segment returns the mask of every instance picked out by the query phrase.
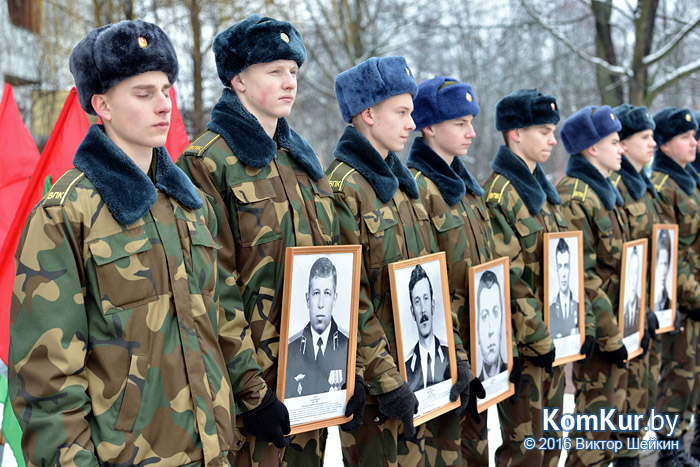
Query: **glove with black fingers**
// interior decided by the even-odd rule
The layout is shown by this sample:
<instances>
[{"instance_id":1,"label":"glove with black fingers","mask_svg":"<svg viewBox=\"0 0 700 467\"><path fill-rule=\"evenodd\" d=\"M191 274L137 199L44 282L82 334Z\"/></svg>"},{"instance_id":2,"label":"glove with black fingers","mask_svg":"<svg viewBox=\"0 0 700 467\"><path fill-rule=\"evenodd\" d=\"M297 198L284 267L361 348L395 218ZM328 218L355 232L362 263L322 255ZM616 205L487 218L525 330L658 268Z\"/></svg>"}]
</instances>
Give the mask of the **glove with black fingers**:
<instances>
[{"instance_id":1,"label":"glove with black fingers","mask_svg":"<svg viewBox=\"0 0 700 467\"><path fill-rule=\"evenodd\" d=\"M595 348L595 340L593 336L586 335L584 342L581 347L580 351L585 357L584 359L579 361L579 363L587 363L591 358Z\"/></svg>"},{"instance_id":2,"label":"glove with black fingers","mask_svg":"<svg viewBox=\"0 0 700 467\"><path fill-rule=\"evenodd\" d=\"M657 334L656 336L656 331L659 327L658 317L657 319L656 313L652 311L649 311L646 313L647 333L651 339L656 340Z\"/></svg>"},{"instance_id":3,"label":"glove with black fingers","mask_svg":"<svg viewBox=\"0 0 700 467\"><path fill-rule=\"evenodd\" d=\"M362 424L366 400L366 396L363 377L356 373L354 391L346 406L345 416L348 417L353 416L353 419L340 425L340 429L346 432L354 431L356 429Z\"/></svg>"},{"instance_id":4,"label":"glove with black fingers","mask_svg":"<svg viewBox=\"0 0 700 467\"><path fill-rule=\"evenodd\" d=\"M522 390L521 378L522 374L522 370L521 363L519 358L513 358L513 365L509 379L510 382L514 384L514 393L509 399L512 404L514 404L518 401L520 393Z\"/></svg>"},{"instance_id":5,"label":"glove with black fingers","mask_svg":"<svg viewBox=\"0 0 700 467\"><path fill-rule=\"evenodd\" d=\"M470 383L469 398L467 406L467 411L476 423L481 423L481 418L477 408L477 399L483 399L486 395L485 390L481 382L478 378L474 378Z\"/></svg>"},{"instance_id":6,"label":"glove with black fingers","mask_svg":"<svg viewBox=\"0 0 700 467\"><path fill-rule=\"evenodd\" d=\"M651 339L649 332L645 332L645 333L641 340L640 346L643 350L641 357L643 357L648 352Z\"/></svg>"},{"instance_id":7,"label":"glove with black fingers","mask_svg":"<svg viewBox=\"0 0 700 467\"><path fill-rule=\"evenodd\" d=\"M460 406L453 410L459 416L465 409L469 400L470 385L469 376L469 363L465 360L461 360L457 362L457 381L452 387L450 393L449 401L455 401L457 397L461 397L460 402Z\"/></svg>"},{"instance_id":8,"label":"glove with black fingers","mask_svg":"<svg viewBox=\"0 0 700 467\"><path fill-rule=\"evenodd\" d=\"M609 361L615 364L620 369L627 368L626 362L628 355L627 350L624 343L620 348L614 351L606 352L602 352L604 358Z\"/></svg>"},{"instance_id":9,"label":"glove with black fingers","mask_svg":"<svg viewBox=\"0 0 700 467\"><path fill-rule=\"evenodd\" d=\"M277 397L274 392L268 388L268 390L259 406L247 412L242 415L244 428L248 434L272 443L278 448L282 448L286 446L291 442L291 438L284 436L290 433L290 421L288 411L286 407Z\"/></svg>"},{"instance_id":10,"label":"glove with black fingers","mask_svg":"<svg viewBox=\"0 0 700 467\"><path fill-rule=\"evenodd\" d=\"M415 436L415 428L413 422L413 418L418 409L418 400L406 382L404 382L399 388L387 393L377 395L378 407L380 413L389 418L394 418L403 422L405 435L409 438Z\"/></svg>"},{"instance_id":11,"label":"glove with black fingers","mask_svg":"<svg viewBox=\"0 0 700 467\"><path fill-rule=\"evenodd\" d=\"M555 359L555 350L553 349L547 353L542 355L532 356L526 356L526 358L535 365L544 369L548 374L552 374L552 365Z\"/></svg>"}]
</instances>

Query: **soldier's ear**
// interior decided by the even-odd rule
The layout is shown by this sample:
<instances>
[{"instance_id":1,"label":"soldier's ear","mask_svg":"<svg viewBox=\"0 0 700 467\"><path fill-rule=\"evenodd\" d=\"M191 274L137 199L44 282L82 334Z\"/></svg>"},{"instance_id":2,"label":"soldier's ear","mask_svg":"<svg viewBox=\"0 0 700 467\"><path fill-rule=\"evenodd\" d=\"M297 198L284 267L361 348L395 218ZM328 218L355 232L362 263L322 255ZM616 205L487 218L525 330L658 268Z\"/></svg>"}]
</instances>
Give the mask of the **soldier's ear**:
<instances>
[{"instance_id":1,"label":"soldier's ear","mask_svg":"<svg viewBox=\"0 0 700 467\"><path fill-rule=\"evenodd\" d=\"M95 111L97 115L101 118L103 122L107 121L111 121L111 110L109 104L108 97L104 94L93 94L91 98L91 104Z\"/></svg>"},{"instance_id":2,"label":"soldier's ear","mask_svg":"<svg viewBox=\"0 0 700 467\"><path fill-rule=\"evenodd\" d=\"M508 131L511 141L512 140L519 143L520 141L520 130L519 128L515 128Z\"/></svg>"},{"instance_id":3,"label":"soldier's ear","mask_svg":"<svg viewBox=\"0 0 700 467\"><path fill-rule=\"evenodd\" d=\"M359 115L363 122L368 125L373 125L374 123L374 112L371 106L368 108L363 110Z\"/></svg>"}]
</instances>

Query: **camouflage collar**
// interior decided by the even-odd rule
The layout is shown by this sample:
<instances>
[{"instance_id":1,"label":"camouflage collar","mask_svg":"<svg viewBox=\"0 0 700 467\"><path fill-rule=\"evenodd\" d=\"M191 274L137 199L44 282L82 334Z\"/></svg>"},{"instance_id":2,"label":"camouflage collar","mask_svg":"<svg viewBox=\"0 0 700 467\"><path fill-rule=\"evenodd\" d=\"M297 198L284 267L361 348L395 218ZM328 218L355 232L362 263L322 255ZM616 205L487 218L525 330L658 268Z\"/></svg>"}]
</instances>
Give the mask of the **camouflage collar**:
<instances>
[{"instance_id":1,"label":"camouflage collar","mask_svg":"<svg viewBox=\"0 0 700 467\"><path fill-rule=\"evenodd\" d=\"M617 173L621 176L622 180L629 191L633 199L637 200L641 199L644 194L648 189L654 198L658 197L656 190L643 172L638 172L624 154L622 160L621 168Z\"/></svg>"},{"instance_id":2,"label":"camouflage collar","mask_svg":"<svg viewBox=\"0 0 700 467\"><path fill-rule=\"evenodd\" d=\"M566 169L566 174L571 177L579 179L588 184L596 193L601 200L606 209L610 211L614 209L615 205L624 206L624 202L619 192L613 185L609 177L604 177L585 157L580 154L570 156Z\"/></svg>"},{"instance_id":3,"label":"camouflage collar","mask_svg":"<svg viewBox=\"0 0 700 467\"><path fill-rule=\"evenodd\" d=\"M380 200L385 204L392 199L396 191L400 187L413 199L419 199L418 187L411 173L401 162L396 154L391 151L384 160L362 133L352 126L347 126L336 147L334 153L335 157L358 171L372 186Z\"/></svg>"},{"instance_id":4,"label":"camouflage collar","mask_svg":"<svg viewBox=\"0 0 700 467\"><path fill-rule=\"evenodd\" d=\"M212 110L212 118L208 125L209 129L221 135L232 151L245 165L260 169L266 167L275 156L279 146L289 151L296 162L300 164L311 178L318 181L323 175L323 169L319 160L313 149L303 138L290 128L285 118L278 119L276 134L277 142L268 136L256 118L243 105L232 89L224 88L222 95Z\"/></svg>"},{"instance_id":5,"label":"camouflage collar","mask_svg":"<svg viewBox=\"0 0 700 467\"><path fill-rule=\"evenodd\" d=\"M534 174L530 172L526 164L505 145L501 145L491 165L493 170L504 177L511 183L518 193L527 207L529 212L533 215L539 214L546 200L553 204L557 205L561 204L560 196L552 184L547 178L543 170L539 164L536 164Z\"/></svg>"},{"instance_id":6,"label":"camouflage collar","mask_svg":"<svg viewBox=\"0 0 700 467\"><path fill-rule=\"evenodd\" d=\"M103 125L93 124L77 150L73 160L74 166L82 171L93 184L116 220L126 226L136 222L148 212L157 199L157 188L166 193L188 208L196 209L202 207L203 203L190 179L174 164L164 147L155 148L156 166L155 185L147 175L105 134Z\"/></svg>"},{"instance_id":7,"label":"camouflage collar","mask_svg":"<svg viewBox=\"0 0 700 467\"><path fill-rule=\"evenodd\" d=\"M651 169L668 174L689 196L694 192L698 183L698 174L694 167L690 164L684 169L669 156L658 148L655 153Z\"/></svg>"},{"instance_id":8,"label":"camouflage collar","mask_svg":"<svg viewBox=\"0 0 700 467\"><path fill-rule=\"evenodd\" d=\"M451 206L456 204L465 196L467 188L472 193L483 197L484 191L468 171L459 157L455 157L451 166L427 145L422 137L417 137L413 143L406 164L409 168L418 169L437 185L445 201Z\"/></svg>"}]
</instances>

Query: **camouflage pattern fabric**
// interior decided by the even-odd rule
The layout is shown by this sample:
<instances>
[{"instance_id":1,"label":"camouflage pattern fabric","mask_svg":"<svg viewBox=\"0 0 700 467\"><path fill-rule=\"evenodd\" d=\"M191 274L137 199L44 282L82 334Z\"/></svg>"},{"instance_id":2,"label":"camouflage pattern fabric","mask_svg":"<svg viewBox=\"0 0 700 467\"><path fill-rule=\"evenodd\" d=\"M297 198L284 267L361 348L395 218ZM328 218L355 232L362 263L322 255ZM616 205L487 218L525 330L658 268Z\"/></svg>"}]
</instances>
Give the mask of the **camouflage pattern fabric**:
<instances>
[{"instance_id":1,"label":"camouflage pattern fabric","mask_svg":"<svg viewBox=\"0 0 700 467\"><path fill-rule=\"evenodd\" d=\"M523 447L523 440L527 437L542 438L542 408L551 404L544 397L545 380L552 377L523 357L542 355L554 349L552 338L544 322L544 271L543 262L545 233L566 230L567 226L558 206L546 201L537 215L532 215L518 192L509 180L501 174L492 173L484 184L487 206L489 211L495 248L494 257L508 256L510 263L510 291L513 334L517 348L522 370L522 391L517 402L505 401L497 405L504 442L496 454L499 465L542 465L544 452L536 449L528 450ZM551 393L557 400L564 396Z\"/></svg>"},{"instance_id":2,"label":"camouflage pattern fabric","mask_svg":"<svg viewBox=\"0 0 700 467\"><path fill-rule=\"evenodd\" d=\"M646 309L650 310L649 304L653 302L651 295L651 267L655 261L651 255L651 249L654 224L660 222L660 208L656 200L647 189L639 200L635 200L620 174L613 172L610 176L612 183L619 191L624 201L624 209L629 220L630 240L648 239L647 254L647 260ZM650 355L653 350L650 342L650 348L644 356L640 356L628 361L627 381L626 390L622 387L615 391L615 406L623 408L623 412L630 414L648 414L649 403L655 399L649 399L649 389ZM643 439L646 433L643 429L636 433L613 433L613 439L621 439L627 447L626 438L633 437ZM624 449L616 452L614 458L629 457L639 457L641 451ZM641 426L646 426L646 415ZM658 366L655 371L658 375Z\"/></svg>"},{"instance_id":3,"label":"camouflage pattern fabric","mask_svg":"<svg viewBox=\"0 0 700 467\"><path fill-rule=\"evenodd\" d=\"M572 374L573 383L576 389L575 400L575 407L576 413L599 413L601 409L607 409L614 407L621 411L620 407L615 406L614 396L617 387L624 387L627 371L619 368L605 359L599 349L595 348L591 359L585 364L574 362ZM614 452L610 450L577 450L573 446L568 451L565 466L570 467L586 467L594 465L607 465L613 458ZM570 439L581 438L588 440L595 440L606 441L611 439L610 431L589 431L582 432L572 432L568 435Z\"/></svg>"},{"instance_id":4,"label":"camouflage pattern fabric","mask_svg":"<svg viewBox=\"0 0 700 467\"><path fill-rule=\"evenodd\" d=\"M447 204L437 184L417 169L410 169L418 185L420 196L431 220L439 250L446 253L450 297L452 306L453 322L464 346L464 350L458 354L457 359L468 360L468 350L470 346L470 305L468 299L469 267L492 260L493 245L488 212L482 198L468 191L459 203L451 206ZM473 448L478 446L485 451L468 456L464 461L469 464L471 458L488 456L488 443L474 443L478 438L476 433L470 429L474 421L466 412L462 418L463 422L460 429L460 418L451 413L447 413L426 423L426 440L425 444L426 464L430 466L441 466L462 465L463 448ZM470 379L475 377L471 371Z\"/></svg>"},{"instance_id":5,"label":"camouflage pattern fabric","mask_svg":"<svg viewBox=\"0 0 700 467\"><path fill-rule=\"evenodd\" d=\"M375 395L389 392L399 387L403 381L396 365L397 357L394 323L388 268L389 263L426 255L437 251L428 213L420 199L412 199L400 187L386 204L381 201L369 181L352 167L336 159L328 168L326 172L334 192L336 209L340 222L342 244L363 244L363 259L358 326L361 338L360 352L364 367L364 378L369 394L362 426L352 433L341 432L341 441L346 465L423 465L425 427L421 426L415 440L408 440L403 434L403 426L394 419L381 423L381 417L371 415L377 413Z\"/></svg>"},{"instance_id":6,"label":"camouflage pattern fabric","mask_svg":"<svg viewBox=\"0 0 700 467\"><path fill-rule=\"evenodd\" d=\"M617 206L611 211L607 210L594 190L583 180L566 175L557 185L562 201L562 212L571 229L583 231L584 286L587 312L586 320L587 334L594 333L597 345L590 362L584 363L573 362L573 379L576 390L575 399L577 413L595 413L602 407L615 407L619 410L623 408L615 406L614 391L622 388L625 372L603 357L600 351L610 352L620 349L623 344L616 316L619 304L620 276L623 243L630 240L629 221L624 209ZM589 451L569 449L566 465L588 465L612 459L612 451ZM610 432L570 432L569 438L579 437L601 440L610 439Z\"/></svg>"},{"instance_id":7,"label":"camouflage pattern fabric","mask_svg":"<svg viewBox=\"0 0 700 467\"><path fill-rule=\"evenodd\" d=\"M674 433L658 433L671 437L679 437L686 431L698 400L700 355L697 348L697 344L700 332L700 323L693 321L682 313L682 327L680 333L667 333L660 336L662 349L656 405L656 410L665 413L676 413L681 416ZM661 223L679 224L677 288L677 309L694 310L700 308L700 285L698 281L700 262L700 191L697 187L692 194L688 195L671 176L663 172L653 171L651 179L659 194L659 204L661 208Z\"/></svg>"},{"instance_id":8,"label":"camouflage pattern fabric","mask_svg":"<svg viewBox=\"0 0 700 467\"><path fill-rule=\"evenodd\" d=\"M543 395L548 407L556 408L558 407L563 409L566 380L565 375L565 365L554 366L551 375L545 375L542 390ZM542 465L545 467L557 467L561 456L561 449L558 449L559 444L555 443L555 448L544 451ZM564 434L562 431L544 431L543 437L548 438L562 438Z\"/></svg>"},{"instance_id":9,"label":"camouflage pattern fabric","mask_svg":"<svg viewBox=\"0 0 700 467\"><path fill-rule=\"evenodd\" d=\"M176 163L211 199L220 228L215 240L222 247L219 251L219 263L224 270L233 272L229 285L237 285L242 295L245 313L256 350L256 358L263 371L263 376L269 387L277 388L277 364L281 319L285 253L287 247L339 244L339 223L333 205L333 195L326 178L314 182L283 147L277 150L276 157L263 169L256 169L242 163L218 134L207 132L190 145ZM249 462L253 465L269 465L265 460L274 459L282 465L292 464L292 459L297 462L301 451L304 466L322 465L322 439L326 436L319 430L294 435L291 447L280 450L273 445L249 436L247 444L238 457L235 463ZM238 460L249 454L250 460Z\"/></svg>"},{"instance_id":10,"label":"camouflage pattern fabric","mask_svg":"<svg viewBox=\"0 0 700 467\"><path fill-rule=\"evenodd\" d=\"M187 209L159 190L155 204L140 220L128 226L117 222L90 180L75 168L61 179L29 216L16 255L17 272L11 307L10 391L15 412L23 428L23 449L28 465L137 465L228 465L227 454L237 448L234 438L235 411L233 394L238 395L238 411L256 407L266 391L249 337L238 294L217 286L218 276L215 241L216 219L208 202L198 210Z\"/></svg>"}]
</instances>

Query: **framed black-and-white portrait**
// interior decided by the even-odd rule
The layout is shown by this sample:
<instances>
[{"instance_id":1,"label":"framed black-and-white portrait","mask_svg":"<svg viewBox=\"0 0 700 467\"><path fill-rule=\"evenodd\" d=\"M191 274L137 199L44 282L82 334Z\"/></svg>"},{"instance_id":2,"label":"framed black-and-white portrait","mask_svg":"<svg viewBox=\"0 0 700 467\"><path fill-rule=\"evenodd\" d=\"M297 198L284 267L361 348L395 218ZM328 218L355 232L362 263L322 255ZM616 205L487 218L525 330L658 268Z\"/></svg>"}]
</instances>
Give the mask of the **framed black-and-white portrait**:
<instances>
[{"instance_id":1,"label":"framed black-and-white portrait","mask_svg":"<svg viewBox=\"0 0 700 467\"><path fill-rule=\"evenodd\" d=\"M286 249L283 299L278 368L277 396L286 406L290 414L291 434L322 428L343 423L350 420L344 416L346 403L354 392L361 253L361 245L343 245L339 246L291 247Z\"/></svg>"},{"instance_id":2,"label":"framed black-and-white portrait","mask_svg":"<svg viewBox=\"0 0 700 467\"><path fill-rule=\"evenodd\" d=\"M418 413L414 417L415 425L423 423L452 409L459 406L459 400L450 403L449 397L450 391L456 379L456 360L450 297L449 296L445 253L441 252L417 258L389 264L389 276L391 289L399 369L402 376L408 383L419 401Z\"/></svg>"},{"instance_id":3,"label":"framed black-and-white portrait","mask_svg":"<svg viewBox=\"0 0 700 467\"><path fill-rule=\"evenodd\" d=\"M628 352L628 360L640 355L644 351L641 347L641 341L644 332L645 314L646 273L648 240L642 239L623 243L622 260L622 272L620 280L620 299L618 315L618 324L623 337L623 342Z\"/></svg>"},{"instance_id":4,"label":"framed black-and-white portrait","mask_svg":"<svg viewBox=\"0 0 700 467\"><path fill-rule=\"evenodd\" d=\"M480 412L514 394L514 386L508 379L513 366L512 331L510 304L509 262L508 257L502 257L470 268L469 279L470 320L472 324L470 332L471 367L483 385L486 397L478 400L477 408Z\"/></svg>"},{"instance_id":5,"label":"framed black-and-white portrait","mask_svg":"<svg viewBox=\"0 0 700 467\"><path fill-rule=\"evenodd\" d=\"M544 237L545 241L544 260L544 320L551 334L555 348L555 366L582 359L584 355L579 352L585 338L585 298L584 294L582 232L578 231L546 233Z\"/></svg>"},{"instance_id":6,"label":"framed black-and-white portrait","mask_svg":"<svg viewBox=\"0 0 700 467\"><path fill-rule=\"evenodd\" d=\"M659 322L659 328L656 333L663 333L672 331L674 327L676 308L677 286L676 288L677 272L678 242L678 224L653 224L652 239L651 261L652 261L650 294L651 306Z\"/></svg>"}]
</instances>

